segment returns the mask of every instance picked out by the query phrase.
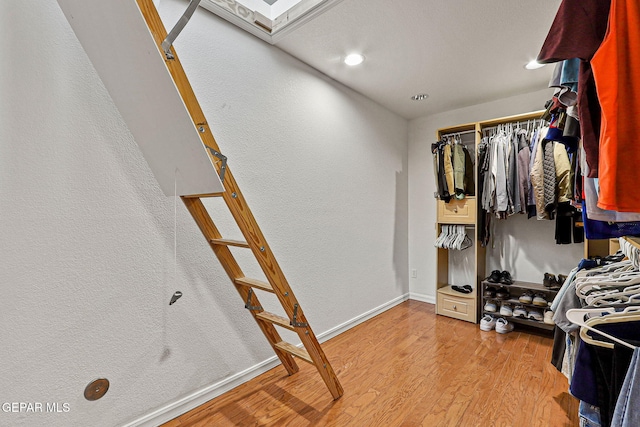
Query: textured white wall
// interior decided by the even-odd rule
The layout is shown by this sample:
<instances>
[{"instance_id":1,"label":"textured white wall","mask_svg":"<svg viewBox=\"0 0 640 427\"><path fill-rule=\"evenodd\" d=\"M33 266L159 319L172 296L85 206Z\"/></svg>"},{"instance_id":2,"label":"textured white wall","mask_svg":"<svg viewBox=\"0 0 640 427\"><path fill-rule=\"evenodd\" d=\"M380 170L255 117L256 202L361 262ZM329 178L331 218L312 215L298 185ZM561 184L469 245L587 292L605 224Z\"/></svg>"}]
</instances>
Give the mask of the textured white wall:
<instances>
[{"instance_id":1,"label":"textured white wall","mask_svg":"<svg viewBox=\"0 0 640 427\"><path fill-rule=\"evenodd\" d=\"M412 120L409 127L409 269L417 269L417 278L410 278L411 297L434 302L436 277L435 264L436 251L433 244L436 238L436 199L432 196L436 189L430 145L436 140L436 129L467 123L525 113L543 109L545 101L553 94L549 89L538 91ZM495 237L495 248L487 248L487 269L509 269L517 280L542 282L544 272L566 273L578 263L582 256L582 244L556 245L554 237L555 222L547 221L527 220L520 215L497 223ZM472 265L464 255L458 257L464 265ZM456 279L460 277L467 282L472 275L458 274Z\"/></svg>"},{"instance_id":2,"label":"textured white wall","mask_svg":"<svg viewBox=\"0 0 640 427\"><path fill-rule=\"evenodd\" d=\"M182 204L177 205L177 265L174 261L174 200L163 195L130 134L55 2L27 0L0 2L0 51L4 55L0 75L0 267L2 344L0 348L0 402L68 402L69 412L46 414L0 412L1 426L119 426L270 359L271 351ZM408 293L407 210L408 205L407 122L293 59L200 9L175 44L220 146L317 334L321 333ZM105 398L89 403L81 395L88 382L104 375L112 384ZM171 26L185 7L184 1L161 1L161 13ZM175 289L185 294L173 307L167 304ZM239 236L223 216L222 223L231 238Z\"/></svg>"}]
</instances>

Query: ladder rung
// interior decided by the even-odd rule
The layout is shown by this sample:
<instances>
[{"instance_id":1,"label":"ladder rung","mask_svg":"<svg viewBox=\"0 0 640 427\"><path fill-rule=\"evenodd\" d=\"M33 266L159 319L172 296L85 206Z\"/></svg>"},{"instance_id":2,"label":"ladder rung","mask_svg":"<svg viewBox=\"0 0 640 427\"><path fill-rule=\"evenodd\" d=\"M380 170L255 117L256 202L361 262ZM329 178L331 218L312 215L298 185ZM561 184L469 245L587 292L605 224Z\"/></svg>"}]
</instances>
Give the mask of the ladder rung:
<instances>
[{"instance_id":1,"label":"ladder rung","mask_svg":"<svg viewBox=\"0 0 640 427\"><path fill-rule=\"evenodd\" d=\"M289 319L269 312L264 311L259 313L256 313L256 317L260 319L282 327L291 330L296 330L290 323Z\"/></svg>"},{"instance_id":2,"label":"ladder rung","mask_svg":"<svg viewBox=\"0 0 640 427\"><path fill-rule=\"evenodd\" d=\"M243 277L241 278L235 279L235 284L245 286L258 289L269 292L274 293L272 286L267 282L260 281L260 280Z\"/></svg>"},{"instance_id":3,"label":"ladder rung","mask_svg":"<svg viewBox=\"0 0 640 427\"><path fill-rule=\"evenodd\" d=\"M306 350L307 349L299 348L287 342L281 341L273 345L279 349L295 356L312 364L314 363Z\"/></svg>"},{"instance_id":4,"label":"ladder rung","mask_svg":"<svg viewBox=\"0 0 640 427\"><path fill-rule=\"evenodd\" d=\"M206 198L217 197L221 197L225 194L223 193L210 193L206 194L202 194L184 195L180 197L187 198Z\"/></svg>"},{"instance_id":5,"label":"ladder rung","mask_svg":"<svg viewBox=\"0 0 640 427\"><path fill-rule=\"evenodd\" d=\"M247 242L242 241L227 239L212 239L210 242L215 245L233 246L240 247L249 248L249 246Z\"/></svg>"}]
</instances>

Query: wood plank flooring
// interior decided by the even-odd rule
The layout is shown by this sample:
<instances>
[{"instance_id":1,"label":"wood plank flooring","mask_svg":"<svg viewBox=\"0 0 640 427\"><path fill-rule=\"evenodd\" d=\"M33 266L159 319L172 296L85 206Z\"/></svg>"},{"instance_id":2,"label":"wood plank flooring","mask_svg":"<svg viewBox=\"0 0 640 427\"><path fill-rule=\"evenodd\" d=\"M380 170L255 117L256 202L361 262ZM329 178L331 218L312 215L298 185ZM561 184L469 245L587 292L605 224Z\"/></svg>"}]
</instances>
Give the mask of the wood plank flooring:
<instances>
[{"instance_id":1,"label":"wood plank flooring","mask_svg":"<svg viewBox=\"0 0 640 427\"><path fill-rule=\"evenodd\" d=\"M279 366L185 414L167 423L163 427L242 426L426 426L520 426L569 427L578 426L578 401L567 393L567 379L550 364L552 341L551 336L516 331L505 335L480 331L477 325L435 315L434 305L409 300L324 343L323 347L345 390L344 396L334 402L313 366L300 362L300 372L288 377L284 368Z\"/></svg>"}]
</instances>

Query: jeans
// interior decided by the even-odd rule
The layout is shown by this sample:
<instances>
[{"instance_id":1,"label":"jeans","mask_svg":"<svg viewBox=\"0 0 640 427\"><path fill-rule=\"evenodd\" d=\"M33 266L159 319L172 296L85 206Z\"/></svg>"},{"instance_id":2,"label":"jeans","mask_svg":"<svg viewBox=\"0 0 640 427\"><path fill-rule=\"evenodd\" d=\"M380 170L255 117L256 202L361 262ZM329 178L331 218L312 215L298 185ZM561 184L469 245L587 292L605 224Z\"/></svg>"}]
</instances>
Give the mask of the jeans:
<instances>
[{"instance_id":1,"label":"jeans","mask_svg":"<svg viewBox=\"0 0 640 427\"><path fill-rule=\"evenodd\" d=\"M636 348L634 352L626 375L614 410L612 422L612 427L635 427L640 426L640 363L640 349Z\"/></svg>"},{"instance_id":2,"label":"jeans","mask_svg":"<svg viewBox=\"0 0 640 427\"><path fill-rule=\"evenodd\" d=\"M578 412L580 422L579 427L601 427L600 416L599 407L591 405L583 401L580 401L579 408L579 414Z\"/></svg>"}]
</instances>

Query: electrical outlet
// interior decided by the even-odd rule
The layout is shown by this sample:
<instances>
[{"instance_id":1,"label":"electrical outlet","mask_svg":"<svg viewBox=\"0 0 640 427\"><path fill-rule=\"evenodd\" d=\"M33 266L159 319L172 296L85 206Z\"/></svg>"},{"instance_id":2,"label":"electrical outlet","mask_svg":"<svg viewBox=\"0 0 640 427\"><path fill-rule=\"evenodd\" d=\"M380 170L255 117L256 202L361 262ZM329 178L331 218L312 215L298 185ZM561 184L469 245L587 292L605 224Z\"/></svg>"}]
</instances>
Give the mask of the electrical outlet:
<instances>
[{"instance_id":1,"label":"electrical outlet","mask_svg":"<svg viewBox=\"0 0 640 427\"><path fill-rule=\"evenodd\" d=\"M412 269L411 272L411 277L413 278L417 278L417 269Z\"/></svg>"}]
</instances>

